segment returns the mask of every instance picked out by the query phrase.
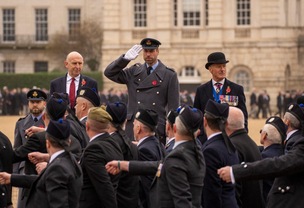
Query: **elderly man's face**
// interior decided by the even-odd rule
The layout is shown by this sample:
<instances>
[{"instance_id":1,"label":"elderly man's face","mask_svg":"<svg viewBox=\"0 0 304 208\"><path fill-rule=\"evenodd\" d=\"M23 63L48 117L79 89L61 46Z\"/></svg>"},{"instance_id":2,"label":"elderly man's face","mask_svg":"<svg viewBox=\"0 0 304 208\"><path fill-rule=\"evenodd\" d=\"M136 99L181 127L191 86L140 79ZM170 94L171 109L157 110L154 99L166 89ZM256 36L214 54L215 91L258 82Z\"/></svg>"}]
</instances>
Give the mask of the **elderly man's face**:
<instances>
[{"instance_id":1,"label":"elderly man's face","mask_svg":"<svg viewBox=\"0 0 304 208\"><path fill-rule=\"evenodd\" d=\"M209 71L212 75L212 78L216 81L218 82L222 80L226 77L226 64L213 64L209 66Z\"/></svg>"}]
</instances>

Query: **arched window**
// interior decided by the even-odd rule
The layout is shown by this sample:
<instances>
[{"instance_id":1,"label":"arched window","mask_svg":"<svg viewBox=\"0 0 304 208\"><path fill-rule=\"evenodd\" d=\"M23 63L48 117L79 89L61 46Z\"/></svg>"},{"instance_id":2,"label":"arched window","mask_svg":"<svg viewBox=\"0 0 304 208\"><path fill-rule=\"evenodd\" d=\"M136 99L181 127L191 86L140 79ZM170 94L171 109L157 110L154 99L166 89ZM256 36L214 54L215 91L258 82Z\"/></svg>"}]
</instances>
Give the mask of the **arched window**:
<instances>
[{"instance_id":1,"label":"arched window","mask_svg":"<svg viewBox=\"0 0 304 208\"><path fill-rule=\"evenodd\" d=\"M238 84L243 86L245 92L250 92L253 85L252 80L253 80L251 74L247 71L249 71L249 69L242 67L238 67L234 70L233 81L236 82Z\"/></svg>"}]
</instances>

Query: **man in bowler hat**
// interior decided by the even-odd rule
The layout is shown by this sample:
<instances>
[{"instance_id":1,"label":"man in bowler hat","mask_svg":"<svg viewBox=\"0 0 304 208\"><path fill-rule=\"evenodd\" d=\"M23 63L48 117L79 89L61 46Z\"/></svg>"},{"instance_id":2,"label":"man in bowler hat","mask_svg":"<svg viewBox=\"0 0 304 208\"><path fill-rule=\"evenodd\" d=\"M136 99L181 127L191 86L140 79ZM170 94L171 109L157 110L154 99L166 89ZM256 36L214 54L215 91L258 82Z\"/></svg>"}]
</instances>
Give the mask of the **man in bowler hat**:
<instances>
[{"instance_id":1,"label":"man in bowler hat","mask_svg":"<svg viewBox=\"0 0 304 208\"><path fill-rule=\"evenodd\" d=\"M66 149L69 145L70 129L69 124L66 120L54 121L51 120L46 131L46 146L47 150L50 155L50 160L45 170L39 175L25 175L11 174L4 172L0 172L0 184L12 184L12 186L25 187L30 188L29 194L26 203L26 207L50 207L50 205L54 207L69 207L71 208L78 207L79 200L82 183L82 172L80 167L72 154Z\"/></svg>"},{"instance_id":2,"label":"man in bowler hat","mask_svg":"<svg viewBox=\"0 0 304 208\"><path fill-rule=\"evenodd\" d=\"M246 100L243 87L231 81L226 78L227 74L226 64L229 62L226 58L224 53L220 52L214 52L209 55L207 59L207 63L205 64L205 68L210 72L212 76L211 80L202 85L197 88L193 106L199 109L204 112L207 103L209 99L219 103L223 103L224 102L229 104L229 105L237 107L241 109L244 115L245 119L245 129L248 129L247 125L248 115L246 105ZM198 138L199 138L203 145L207 138L202 124L201 132Z\"/></svg>"},{"instance_id":3,"label":"man in bowler hat","mask_svg":"<svg viewBox=\"0 0 304 208\"><path fill-rule=\"evenodd\" d=\"M133 140L134 137L133 132L133 122L135 118L135 115L139 108L145 108L153 110L158 114L157 136L165 145L165 126L167 110L165 109L176 109L179 105L179 84L176 72L172 69L166 66L158 59L159 51L160 41L152 38L144 38L139 45L135 45L124 54L107 66L104 72L104 75L111 80L117 83L126 85L128 90L128 112L127 117L126 132L129 138ZM143 58L145 62L144 64L137 63L126 69L127 65L138 56L142 49L143 51Z\"/></svg>"}]
</instances>

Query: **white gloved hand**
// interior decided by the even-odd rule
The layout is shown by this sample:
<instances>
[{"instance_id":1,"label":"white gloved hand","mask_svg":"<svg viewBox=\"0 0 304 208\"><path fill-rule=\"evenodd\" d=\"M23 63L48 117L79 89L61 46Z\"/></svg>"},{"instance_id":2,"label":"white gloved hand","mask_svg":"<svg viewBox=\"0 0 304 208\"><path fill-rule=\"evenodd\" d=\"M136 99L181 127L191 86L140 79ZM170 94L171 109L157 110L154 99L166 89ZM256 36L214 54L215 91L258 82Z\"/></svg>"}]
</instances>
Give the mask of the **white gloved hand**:
<instances>
[{"instance_id":1,"label":"white gloved hand","mask_svg":"<svg viewBox=\"0 0 304 208\"><path fill-rule=\"evenodd\" d=\"M138 56L142 49L142 46L140 45L135 45L130 49L128 50L124 56L125 59L129 60L133 60Z\"/></svg>"}]
</instances>

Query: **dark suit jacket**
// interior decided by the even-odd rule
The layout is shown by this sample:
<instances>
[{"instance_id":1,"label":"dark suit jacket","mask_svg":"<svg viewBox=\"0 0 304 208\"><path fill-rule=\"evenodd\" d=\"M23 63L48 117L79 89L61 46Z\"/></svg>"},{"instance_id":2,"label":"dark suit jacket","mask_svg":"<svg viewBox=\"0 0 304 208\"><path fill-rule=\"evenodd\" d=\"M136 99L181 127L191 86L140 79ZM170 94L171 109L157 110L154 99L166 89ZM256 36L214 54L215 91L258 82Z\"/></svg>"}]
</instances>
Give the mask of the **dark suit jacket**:
<instances>
[{"instance_id":1,"label":"dark suit jacket","mask_svg":"<svg viewBox=\"0 0 304 208\"><path fill-rule=\"evenodd\" d=\"M284 149L285 154L290 150L296 141L302 137L302 133L301 130L299 130L295 132L288 138L289 139L284 141L286 141Z\"/></svg>"},{"instance_id":2,"label":"dark suit jacket","mask_svg":"<svg viewBox=\"0 0 304 208\"><path fill-rule=\"evenodd\" d=\"M46 168L39 176L35 175L12 175L11 180L11 184L14 186L30 188L31 187L28 198L26 204L26 208L42 207L46 208L51 207L65 207L74 208L78 206L82 183L82 173L80 167L73 156L66 152L64 152L55 158Z\"/></svg>"},{"instance_id":3,"label":"dark suit jacket","mask_svg":"<svg viewBox=\"0 0 304 208\"><path fill-rule=\"evenodd\" d=\"M117 60L113 61L110 65L106 67L104 74L106 77L115 82L121 84L126 84L128 89L128 110L126 131L129 138L133 139L133 124L134 116L138 110L138 107L142 105L149 109L156 111L159 117L157 130L159 135L165 136L165 128L167 109L176 109L179 105L179 84L176 72L174 70L167 67L159 60L159 64L155 70L148 77L147 72L147 68L145 64L140 64L138 63L124 70L123 70L129 63L129 61L120 56Z\"/></svg>"},{"instance_id":4,"label":"dark suit jacket","mask_svg":"<svg viewBox=\"0 0 304 208\"><path fill-rule=\"evenodd\" d=\"M237 153L233 153L229 154L223 138L222 134L219 134L208 140L203 144L203 153L205 158L206 164L206 173L205 177L202 198L202 207L223 208L221 207L230 208L238 208L235 192L235 186L231 183L227 183L220 179L217 173L217 170L222 167L229 165L238 164L239 162L238 158Z\"/></svg>"},{"instance_id":5,"label":"dark suit jacket","mask_svg":"<svg viewBox=\"0 0 304 208\"><path fill-rule=\"evenodd\" d=\"M237 107L242 110L243 113L245 118L245 127L247 131L247 125L248 115L246 105L246 98L245 96L243 87L227 79L226 78L223 86L222 89L222 95L231 95L238 96L238 103ZM213 89L212 80L210 80L197 88L193 107L200 109L203 113L205 110L206 104L209 99L214 100L213 95ZM207 138L206 135L204 131L203 124L201 126L201 132L199 136L199 138L203 145ZM229 87L230 91L226 89Z\"/></svg>"},{"instance_id":6,"label":"dark suit jacket","mask_svg":"<svg viewBox=\"0 0 304 208\"><path fill-rule=\"evenodd\" d=\"M154 136L150 136L143 141L138 145L139 156L139 160L142 161L160 161L164 159L165 153L164 147L160 144L159 140ZM150 187L154 177L154 175L144 175L140 176L140 192L139 190L140 195L140 199L142 204L144 208L148 207L149 201L149 193Z\"/></svg>"},{"instance_id":7,"label":"dark suit jacket","mask_svg":"<svg viewBox=\"0 0 304 208\"><path fill-rule=\"evenodd\" d=\"M290 150L286 154L279 157L267 158L260 161L238 165L232 166L234 176L237 181L242 180L246 180L267 178L271 178L276 177L273 185L269 193L268 197L267 208L276 208L297 207L301 207L304 202L303 191L304 193L304 176L303 178L304 170L304 137L300 137L294 144Z\"/></svg>"},{"instance_id":8,"label":"dark suit jacket","mask_svg":"<svg viewBox=\"0 0 304 208\"><path fill-rule=\"evenodd\" d=\"M80 162L83 172L83 184L80 202L80 208L87 207L112 208L117 208L116 196L116 192L118 185L120 175L109 175L105 169L105 165L109 162L113 160L123 160L123 156L119 146L108 133L103 133L105 134L100 135L88 144L84 151Z\"/></svg>"},{"instance_id":9,"label":"dark suit jacket","mask_svg":"<svg viewBox=\"0 0 304 208\"><path fill-rule=\"evenodd\" d=\"M197 207L201 207L201 198L205 173L205 161L201 150L199 146L199 152L201 160L197 161L196 154L194 150L195 146L193 141L189 141L180 144L168 154L164 160L163 165L161 169L161 173L159 177L156 176L152 184L150 194L150 208L159 208L163 207L170 208L174 208Z\"/></svg>"},{"instance_id":10,"label":"dark suit jacket","mask_svg":"<svg viewBox=\"0 0 304 208\"><path fill-rule=\"evenodd\" d=\"M264 202L262 189L263 185L261 180L252 180L250 181L239 182L237 185L237 198L239 207L250 208L262 208L266 206ZM260 152L256 144L248 135L245 129L241 129L236 131L229 136L232 143L235 147L238 153L239 161L242 162L252 162L257 161L262 159Z\"/></svg>"},{"instance_id":11,"label":"dark suit jacket","mask_svg":"<svg viewBox=\"0 0 304 208\"><path fill-rule=\"evenodd\" d=\"M122 208L137 207L139 198L139 176L130 175L128 172L122 172L119 181L117 191L117 202L118 208ZM124 131L120 132L122 133L116 132L114 132L111 136L119 145L122 151L123 156L124 160L128 161L133 160L138 160L138 153L137 146L130 141L130 139L125 136Z\"/></svg>"},{"instance_id":12,"label":"dark suit jacket","mask_svg":"<svg viewBox=\"0 0 304 208\"><path fill-rule=\"evenodd\" d=\"M65 93L66 93L66 89L67 73L65 76L57 78L51 81L50 86L50 92L51 96L54 92ZM81 74L80 77L80 79L78 87L75 89L78 89L83 86L96 89L96 92L98 92L98 86L96 80L93 79L87 76ZM76 98L78 96L75 96L75 100Z\"/></svg>"},{"instance_id":13,"label":"dark suit jacket","mask_svg":"<svg viewBox=\"0 0 304 208\"><path fill-rule=\"evenodd\" d=\"M5 135L0 131L0 172L5 172L12 173L12 161L13 151L11 143L7 136ZM12 204L11 195L12 197L12 190L11 185L0 185L0 208L3 208L7 206Z\"/></svg>"},{"instance_id":14,"label":"dark suit jacket","mask_svg":"<svg viewBox=\"0 0 304 208\"><path fill-rule=\"evenodd\" d=\"M262 150L261 155L263 159L268 158L276 157L280 156L284 154L284 149L282 145L280 144L273 144L269 146ZM270 190L273 184L275 178L274 177L269 179L264 179L263 182L263 195L265 203L267 201L267 197Z\"/></svg>"}]
</instances>

